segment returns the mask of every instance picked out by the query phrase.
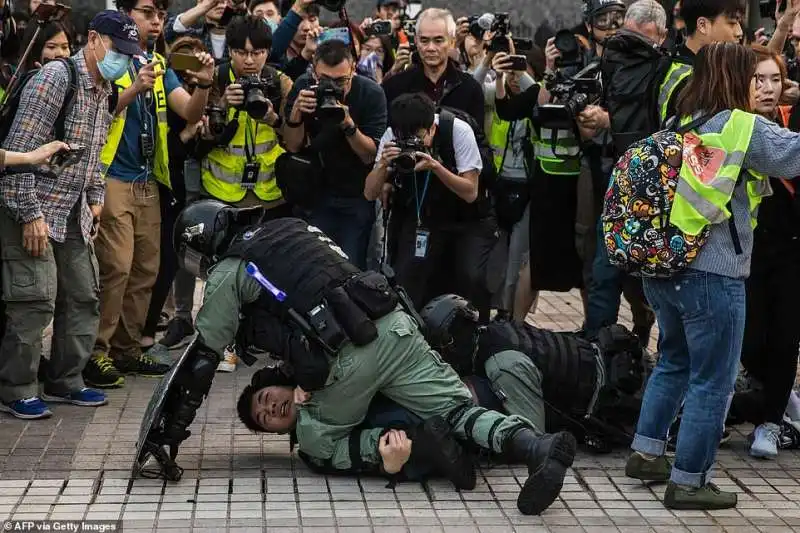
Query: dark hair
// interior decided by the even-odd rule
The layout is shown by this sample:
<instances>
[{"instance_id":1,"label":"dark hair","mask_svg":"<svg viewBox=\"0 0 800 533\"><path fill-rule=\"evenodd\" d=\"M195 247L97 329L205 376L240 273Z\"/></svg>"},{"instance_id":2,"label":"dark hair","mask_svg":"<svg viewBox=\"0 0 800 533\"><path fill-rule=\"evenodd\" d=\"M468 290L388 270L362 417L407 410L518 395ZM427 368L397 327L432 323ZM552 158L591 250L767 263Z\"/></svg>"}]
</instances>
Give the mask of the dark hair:
<instances>
[{"instance_id":1,"label":"dark hair","mask_svg":"<svg viewBox=\"0 0 800 533\"><path fill-rule=\"evenodd\" d=\"M530 51L525 54L528 62L534 73L534 76L537 80L543 78L546 68L546 60L544 52L542 48L536 45L534 45Z\"/></svg>"},{"instance_id":2,"label":"dark hair","mask_svg":"<svg viewBox=\"0 0 800 533\"><path fill-rule=\"evenodd\" d=\"M69 33L62 23L54 21L44 24L36 40L33 45L24 65L21 66L25 70L29 70L35 68L34 63L41 61L41 56L43 52L46 42L61 33L66 35L70 48L72 47L72 40ZM23 38L22 49L25 49L31 41L37 29L37 25L33 24L27 28Z\"/></svg>"},{"instance_id":3,"label":"dark hair","mask_svg":"<svg viewBox=\"0 0 800 533\"><path fill-rule=\"evenodd\" d=\"M372 36L366 37L362 42L362 44L370 39L375 38L379 40L384 53L384 59L381 68L384 75L388 74L394 65L395 59L394 55L395 53L390 36L384 35Z\"/></svg>"},{"instance_id":4,"label":"dark hair","mask_svg":"<svg viewBox=\"0 0 800 533\"><path fill-rule=\"evenodd\" d=\"M271 3L276 7L276 9L280 10L280 4L278 0L250 0L248 5L248 9L252 12L255 7L262 4Z\"/></svg>"},{"instance_id":5,"label":"dark hair","mask_svg":"<svg viewBox=\"0 0 800 533\"><path fill-rule=\"evenodd\" d=\"M228 25L226 31L226 44L232 49L244 49L248 38L250 41L253 49L265 49L270 50L272 45L272 32L269 26L263 18L250 15L235 17Z\"/></svg>"},{"instance_id":6,"label":"dark hair","mask_svg":"<svg viewBox=\"0 0 800 533\"><path fill-rule=\"evenodd\" d=\"M697 21L700 17L713 20L722 15L741 18L745 12L745 4L744 0L683 0L681 4L680 13L680 18L685 21L687 35L693 35L697 29Z\"/></svg>"},{"instance_id":7,"label":"dark hair","mask_svg":"<svg viewBox=\"0 0 800 533\"><path fill-rule=\"evenodd\" d=\"M395 138L402 138L415 135L418 130L431 128L435 120L435 104L425 93L407 93L398 97L392 102L390 111L391 125Z\"/></svg>"},{"instance_id":8,"label":"dark hair","mask_svg":"<svg viewBox=\"0 0 800 533\"><path fill-rule=\"evenodd\" d=\"M353 63L353 59L350 45L336 39L323 42L319 45L314 55L313 62L316 65L319 61L330 67L335 67L347 60Z\"/></svg>"},{"instance_id":9,"label":"dark hair","mask_svg":"<svg viewBox=\"0 0 800 533\"><path fill-rule=\"evenodd\" d=\"M237 413L241 422L251 431L264 433L268 432L263 427L258 424L252 416L252 400L255 394L260 390L266 387L273 386L279 386L294 387L295 385L292 379L286 376L283 371L282 365L268 366L254 373L251 380L251 384L247 385L240 395L237 404Z\"/></svg>"},{"instance_id":10,"label":"dark hair","mask_svg":"<svg viewBox=\"0 0 800 533\"><path fill-rule=\"evenodd\" d=\"M133 11L136 7L139 0L115 0L115 5L118 10L122 11L129 12ZM169 8L169 4L170 0L153 0L153 4L157 9L166 10Z\"/></svg>"},{"instance_id":11,"label":"dark hair","mask_svg":"<svg viewBox=\"0 0 800 533\"><path fill-rule=\"evenodd\" d=\"M725 110L739 109L746 111L751 111L750 96L751 81L756 71L757 59L755 52L751 49L735 43L713 43L701 48L695 59L693 74L686 86L679 94L677 102L677 117L691 116L697 111L712 115Z\"/></svg>"}]
</instances>

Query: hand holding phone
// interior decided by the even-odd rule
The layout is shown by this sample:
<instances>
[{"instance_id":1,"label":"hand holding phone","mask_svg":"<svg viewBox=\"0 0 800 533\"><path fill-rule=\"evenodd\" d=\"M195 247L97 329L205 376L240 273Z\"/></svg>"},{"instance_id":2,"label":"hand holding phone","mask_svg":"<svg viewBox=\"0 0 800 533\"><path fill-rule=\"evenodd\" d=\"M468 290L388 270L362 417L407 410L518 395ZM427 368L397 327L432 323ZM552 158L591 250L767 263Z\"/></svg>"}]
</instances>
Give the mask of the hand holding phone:
<instances>
[{"instance_id":1,"label":"hand holding phone","mask_svg":"<svg viewBox=\"0 0 800 533\"><path fill-rule=\"evenodd\" d=\"M169 56L169 67L176 71L198 71L202 69L203 65L201 61L193 54L174 53Z\"/></svg>"},{"instance_id":2,"label":"hand holding phone","mask_svg":"<svg viewBox=\"0 0 800 533\"><path fill-rule=\"evenodd\" d=\"M508 55L507 59L510 66L511 70L516 71L526 71L528 66L527 60L526 56L522 55Z\"/></svg>"},{"instance_id":3,"label":"hand holding phone","mask_svg":"<svg viewBox=\"0 0 800 533\"><path fill-rule=\"evenodd\" d=\"M57 174L64 170L65 168L73 165L80 161L86 153L86 146L77 146L75 147L70 147L69 149L60 151L52 156L49 163L52 171Z\"/></svg>"}]
</instances>

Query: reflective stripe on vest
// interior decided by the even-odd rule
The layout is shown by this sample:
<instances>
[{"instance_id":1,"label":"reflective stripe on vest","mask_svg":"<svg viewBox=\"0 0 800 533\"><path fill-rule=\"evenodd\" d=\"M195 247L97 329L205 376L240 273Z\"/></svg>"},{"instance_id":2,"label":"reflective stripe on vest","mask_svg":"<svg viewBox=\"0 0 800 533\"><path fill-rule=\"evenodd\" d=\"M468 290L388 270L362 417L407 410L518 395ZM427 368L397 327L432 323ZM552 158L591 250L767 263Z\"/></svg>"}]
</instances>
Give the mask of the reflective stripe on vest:
<instances>
[{"instance_id":1,"label":"reflective stripe on vest","mask_svg":"<svg viewBox=\"0 0 800 533\"><path fill-rule=\"evenodd\" d=\"M734 110L720 133L697 134L693 132L684 135L683 160L669 221L688 235L698 235L706 226L723 222L731 216L728 205L734 192L751 139L755 122L755 115L738 110ZM748 172L757 179L747 181L747 190L752 227L755 227L757 209L762 197L767 196L771 191L767 177L751 170ZM688 117L681 121L684 125L692 118ZM699 138L700 147L693 147Z\"/></svg>"},{"instance_id":2,"label":"reflective stripe on vest","mask_svg":"<svg viewBox=\"0 0 800 533\"><path fill-rule=\"evenodd\" d=\"M493 114L493 118L488 138L488 140L493 152L493 158L495 169L499 175L502 171L502 166L504 162L504 156L508 148L508 137L511 126L511 122L500 119L495 110ZM538 138L528 119L524 119L531 133L530 142L534 146Z\"/></svg>"},{"instance_id":3,"label":"reflective stripe on vest","mask_svg":"<svg viewBox=\"0 0 800 533\"><path fill-rule=\"evenodd\" d=\"M156 130L154 138L155 150L153 164L153 174L156 180L171 189L167 136L169 130L167 120L167 97L164 85L164 75L156 76L153 93L156 109ZM110 127L107 141L101 153L101 171L105 177L116 155L123 135L128 108L126 106L114 119ZM132 79L130 69L121 79L116 81L115 84L121 92L131 86ZM163 72L163 66L167 61L160 55L155 53L155 59L160 61L155 68L155 72Z\"/></svg>"},{"instance_id":4,"label":"reflective stripe on vest","mask_svg":"<svg viewBox=\"0 0 800 533\"><path fill-rule=\"evenodd\" d=\"M259 123L250 118L244 110L238 113L238 126L236 134L227 146L214 148L202 162L202 183L206 192L224 202L234 203L242 200L250 189L261 200L268 202L280 199L282 194L275 181L274 171L275 161L285 151L280 146L274 129L263 123ZM243 185L242 180L247 162L246 138L252 142L250 135L246 133L248 127L255 136L254 146L249 149L253 161L259 162L259 173L255 185ZM228 121L233 120L238 112L232 108L228 111Z\"/></svg>"},{"instance_id":5,"label":"reflective stripe on vest","mask_svg":"<svg viewBox=\"0 0 800 533\"><path fill-rule=\"evenodd\" d=\"M677 62L673 62L665 77L659 89L658 97L657 101L659 116L662 126L668 118L668 106L673 94L680 83L692 73L693 69L691 65Z\"/></svg>"},{"instance_id":6,"label":"reflective stripe on vest","mask_svg":"<svg viewBox=\"0 0 800 533\"><path fill-rule=\"evenodd\" d=\"M553 129L541 128L539 136L540 138L534 141L534 155L544 172L555 175L576 175L580 173L580 149L579 144L572 131L561 129L557 130L557 139L554 152L553 147Z\"/></svg>"}]
</instances>

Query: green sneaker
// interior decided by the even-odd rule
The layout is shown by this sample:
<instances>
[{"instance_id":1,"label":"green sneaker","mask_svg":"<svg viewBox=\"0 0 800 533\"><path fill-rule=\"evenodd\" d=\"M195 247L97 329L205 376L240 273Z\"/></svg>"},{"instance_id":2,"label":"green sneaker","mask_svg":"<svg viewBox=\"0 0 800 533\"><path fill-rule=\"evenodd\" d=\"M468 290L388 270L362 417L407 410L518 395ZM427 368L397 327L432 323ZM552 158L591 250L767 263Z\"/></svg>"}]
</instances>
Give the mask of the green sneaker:
<instances>
[{"instance_id":1,"label":"green sneaker","mask_svg":"<svg viewBox=\"0 0 800 533\"><path fill-rule=\"evenodd\" d=\"M661 456L651 460L646 459L639 452L634 452L629 458L625 468L625 473L627 477L638 479L644 481L649 481L664 482L669 480L671 472L671 465L666 456Z\"/></svg>"},{"instance_id":2,"label":"green sneaker","mask_svg":"<svg viewBox=\"0 0 800 533\"><path fill-rule=\"evenodd\" d=\"M124 354L113 354L114 364L121 374L136 374L147 377L159 377L167 373L170 369L170 365L159 361L149 354L143 354L140 349L136 348Z\"/></svg>"},{"instance_id":3,"label":"green sneaker","mask_svg":"<svg viewBox=\"0 0 800 533\"><path fill-rule=\"evenodd\" d=\"M670 482L666 489L663 503L666 508L677 510L718 510L732 508L736 507L738 499L737 493L721 491L717 486L712 483L708 483L704 486L699 488L687 487Z\"/></svg>"}]
</instances>

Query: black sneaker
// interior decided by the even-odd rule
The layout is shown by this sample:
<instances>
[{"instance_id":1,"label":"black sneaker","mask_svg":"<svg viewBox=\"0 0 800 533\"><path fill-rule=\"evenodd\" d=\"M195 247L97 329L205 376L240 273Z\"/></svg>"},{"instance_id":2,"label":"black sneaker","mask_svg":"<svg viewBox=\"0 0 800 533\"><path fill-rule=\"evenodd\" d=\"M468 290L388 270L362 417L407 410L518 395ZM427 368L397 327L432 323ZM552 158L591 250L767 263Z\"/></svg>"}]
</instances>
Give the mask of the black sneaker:
<instances>
[{"instance_id":1,"label":"black sneaker","mask_svg":"<svg viewBox=\"0 0 800 533\"><path fill-rule=\"evenodd\" d=\"M96 388L101 388L105 389L122 387L125 381L122 375L115 366L111 358L106 353L95 353L90 358L83 371L83 379L86 384Z\"/></svg>"},{"instance_id":2,"label":"black sneaker","mask_svg":"<svg viewBox=\"0 0 800 533\"><path fill-rule=\"evenodd\" d=\"M163 375L169 371L170 365L159 362L149 355L141 352L141 350L135 349L127 353L114 357L114 362L118 370L124 374L136 374L151 377L158 377Z\"/></svg>"},{"instance_id":3,"label":"black sneaker","mask_svg":"<svg viewBox=\"0 0 800 533\"><path fill-rule=\"evenodd\" d=\"M182 347L189 343L195 331L192 322L182 317L176 317L171 320L167 326L165 336L158 342L170 349L174 349Z\"/></svg>"}]
</instances>

